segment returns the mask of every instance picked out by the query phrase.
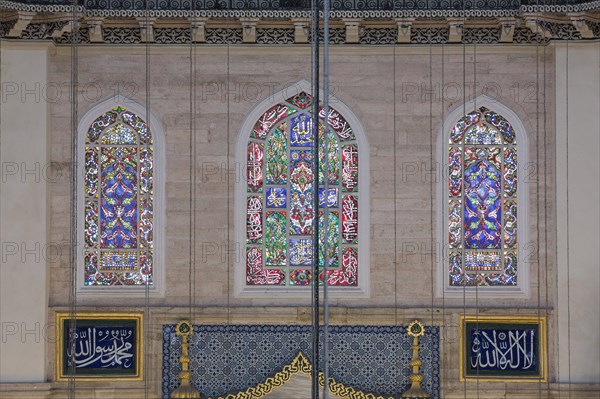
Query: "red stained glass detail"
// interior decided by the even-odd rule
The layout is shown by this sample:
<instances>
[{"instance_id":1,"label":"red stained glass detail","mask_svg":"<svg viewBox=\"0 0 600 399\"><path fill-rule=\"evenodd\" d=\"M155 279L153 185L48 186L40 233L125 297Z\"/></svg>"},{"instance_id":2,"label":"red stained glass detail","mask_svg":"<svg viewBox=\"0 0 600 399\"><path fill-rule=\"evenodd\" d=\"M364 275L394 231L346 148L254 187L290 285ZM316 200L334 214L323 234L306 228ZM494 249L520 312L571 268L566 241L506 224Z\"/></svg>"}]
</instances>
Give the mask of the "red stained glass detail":
<instances>
[{"instance_id":1,"label":"red stained glass detail","mask_svg":"<svg viewBox=\"0 0 600 399\"><path fill-rule=\"evenodd\" d=\"M298 94L288 99L287 101L301 109L305 109L309 107L312 103L312 96L307 93L303 91Z\"/></svg>"},{"instance_id":2,"label":"red stained glass detail","mask_svg":"<svg viewBox=\"0 0 600 399\"><path fill-rule=\"evenodd\" d=\"M279 104L272 107L262 115L259 119L255 124L253 129L251 133L251 137L261 139L267 138L266 137L273 126L286 117L296 112L296 110L291 107L281 104Z\"/></svg>"},{"instance_id":3,"label":"red stained glass detail","mask_svg":"<svg viewBox=\"0 0 600 399\"><path fill-rule=\"evenodd\" d=\"M302 270L295 269L290 272L290 280L289 284L292 285L310 285L312 282L312 274L310 270L306 270L302 269Z\"/></svg>"},{"instance_id":4,"label":"red stained glass detail","mask_svg":"<svg viewBox=\"0 0 600 399\"><path fill-rule=\"evenodd\" d=\"M260 197L256 196L252 196L247 198L247 238L248 242L254 243L261 242L263 235L263 218L262 213L263 209L263 205Z\"/></svg>"},{"instance_id":5,"label":"red stained glass detail","mask_svg":"<svg viewBox=\"0 0 600 399\"><path fill-rule=\"evenodd\" d=\"M333 108L329 107L328 111L327 120L325 117L325 112L322 106L319 112L320 118L327 121L328 126L333 130L342 141L353 140L355 139L355 137L351 126L341 114Z\"/></svg>"},{"instance_id":6,"label":"red stained glass detail","mask_svg":"<svg viewBox=\"0 0 600 399\"><path fill-rule=\"evenodd\" d=\"M358 240L358 199L354 196L345 196L342 202L342 237L346 243L356 243Z\"/></svg>"},{"instance_id":7,"label":"red stained glass detail","mask_svg":"<svg viewBox=\"0 0 600 399\"><path fill-rule=\"evenodd\" d=\"M256 247L248 247L246 254L246 283L249 285L281 285L285 284L285 273L278 269L267 269L263 268L263 260L262 251Z\"/></svg>"},{"instance_id":8,"label":"red stained glass detail","mask_svg":"<svg viewBox=\"0 0 600 399\"><path fill-rule=\"evenodd\" d=\"M343 191L349 192L353 192L358 190L358 151L356 145L344 145L342 151L342 185Z\"/></svg>"},{"instance_id":9,"label":"red stained glass detail","mask_svg":"<svg viewBox=\"0 0 600 399\"><path fill-rule=\"evenodd\" d=\"M354 286L358 285L358 252L356 248L348 247L343 251L342 258L342 266L341 270L328 270L328 285L333 286ZM321 275L321 281L323 278L323 272Z\"/></svg>"},{"instance_id":10,"label":"red stained glass detail","mask_svg":"<svg viewBox=\"0 0 600 399\"><path fill-rule=\"evenodd\" d=\"M255 192L262 191L264 176L264 151L262 145L258 143L250 143L248 146L247 156L248 160L247 165L247 177L248 191Z\"/></svg>"}]
</instances>

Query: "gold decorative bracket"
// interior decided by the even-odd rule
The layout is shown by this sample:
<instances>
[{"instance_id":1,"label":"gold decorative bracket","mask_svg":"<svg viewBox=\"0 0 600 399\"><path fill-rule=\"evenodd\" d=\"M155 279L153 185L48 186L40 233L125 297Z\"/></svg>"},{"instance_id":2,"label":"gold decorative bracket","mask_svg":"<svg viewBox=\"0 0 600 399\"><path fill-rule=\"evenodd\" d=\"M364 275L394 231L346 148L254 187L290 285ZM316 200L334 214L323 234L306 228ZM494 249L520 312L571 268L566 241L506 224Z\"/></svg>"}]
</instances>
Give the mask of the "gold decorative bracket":
<instances>
[{"instance_id":1,"label":"gold decorative bracket","mask_svg":"<svg viewBox=\"0 0 600 399\"><path fill-rule=\"evenodd\" d=\"M412 366L412 373L409 377L412 386L405 392L401 396L402 399L422 399L432 397L421 387L421 383L423 380L423 376L419 370L422 363L419 357L419 337L423 336L425 332L424 324L416 320L409 324L407 334L413 337L413 343L412 347L413 351L412 358L410 365Z\"/></svg>"},{"instance_id":2,"label":"gold decorative bracket","mask_svg":"<svg viewBox=\"0 0 600 399\"><path fill-rule=\"evenodd\" d=\"M172 399L187 398L202 398L201 394L192 386L190 385L191 375L189 368L190 361L188 347L189 349L188 338L193 332L193 326L189 321L183 320L176 325L176 334L180 336L182 340L180 361L181 365L181 371L179 375L181 382L180 386L176 390L171 393L170 398Z\"/></svg>"}]
</instances>

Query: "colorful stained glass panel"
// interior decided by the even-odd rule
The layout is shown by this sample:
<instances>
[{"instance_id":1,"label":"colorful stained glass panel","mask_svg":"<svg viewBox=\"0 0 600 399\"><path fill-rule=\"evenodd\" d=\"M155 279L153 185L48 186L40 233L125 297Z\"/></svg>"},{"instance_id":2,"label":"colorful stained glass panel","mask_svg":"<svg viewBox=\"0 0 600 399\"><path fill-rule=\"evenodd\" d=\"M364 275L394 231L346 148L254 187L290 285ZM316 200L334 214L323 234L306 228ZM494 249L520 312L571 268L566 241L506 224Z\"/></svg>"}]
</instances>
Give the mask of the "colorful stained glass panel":
<instances>
[{"instance_id":1,"label":"colorful stained glass panel","mask_svg":"<svg viewBox=\"0 0 600 399\"><path fill-rule=\"evenodd\" d=\"M290 273L290 285L297 285L306 286L311 284L312 282L312 274L310 270L299 270L295 269L297 270L292 270Z\"/></svg>"},{"instance_id":2,"label":"colorful stained glass panel","mask_svg":"<svg viewBox=\"0 0 600 399\"><path fill-rule=\"evenodd\" d=\"M320 135L319 172L319 184L321 185L325 184L324 175L328 176L327 182L331 185L338 185L339 183L340 170L339 165L339 145L336 138L331 131L325 136L323 125L320 125Z\"/></svg>"},{"instance_id":3,"label":"colorful stained glass panel","mask_svg":"<svg viewBox=\"0 0 600 399\"><path fill-rule=\"evenodd\" d=\"M277 128L275 128L268 138L267 150L266 183L269 184L286 184L287 182L288 161L287 140L285 131L286 131L287 126L285 122Z\"/></svg>"},{"instance_id":4,"label":"colorful stained glass panel","mask_svg":"<svg viewBox=\"0 0 600 399\"><path fill-rule=\"evenodd\" d=\"M482 149L477 152L478 159L468 165L464 172L465 176L464 223L464 236L465 248L501 248L501 208L500 193L501 189L500 172L488 159L488 153Z\"/></svg>"},{"instance_id":5,"label":"colorful stained glass panel","mask_svg":"<svg viewBox=\"0 0 600 399\"><path fill-rule=\"evenodd\" d=\"M319 265L324 267L325 263L324 257L325 255L325 247L327 247L327 252L328 266L335 267L339 265L339 213L336 211L329 212L327 219L327 230L324 225L326 216L322 210L319 214Z\"/></svg>"},{"instance_id":6,"label":"colorful stained glass panel","mask_svg":"<svg viewBox=\"0 0 600 399\"><path fill-rule=\"evenodd\" d=\"M289 238L290 252L290 266L308 266L312 265L313 253L313 244L311 239L297 238Z\"/></svg>"},{"instance_id":7,"label":"colorful stained glass panel","mask_svg":"<svg viewBox=\"0 0 600 399\"><path fill-rule=\"evenodd\" d=\"M247 200L246 234L247 243L257 243L262 241L263 233L263 209L262 198L257 196L249 196Z\"/></svg>"},{"instance_id":8,"label":"colorful stained glass panel","mask_svg":"<svg viewBox=\"0 0 600 399\"><path fill-rule=\"evenodd\" d=\"M95 143L95 147L87 146L85 154L85 181L84 190L86 197L84 212L84 241L85 245L84 262L84 285L91 286L143 285L153 283L154 212L153 207L154 181L154 169L152 139L146 123L138 116L118 106L96 119L88 130L86 142Z\"/></svg>"},{"instance_id":9,"label":"colorful stained glass panel","mask_svg":"<svg viewBox=\"0 0 600 399\"><path fill-rule=\"evenodd\" d=\"M326 192L326 188L319 188L319 207L324 208L326 202L328 208L338 208L339 204L339 188L331 188Z\"/></svg>"},{"instance_id":10,"label":"colorful stained glass panel","mask_svg":"<svg viewBox=\"0 0 600 399\"><path fill-rule=\"evenodd\" d=\"M287 208L287 188L273 187L268 187L266 191L266 208Z\"/></svg>"},{"instance_id":11,"label":"colorful stained glass panel","mask_svg":"<svg viewBox=\"0 0 600 399\"><path fill-rule=\"evenodd\" d=\"M358 150L357 145L352 144L343 146L342 153L342 187L343 191L348 192L352 192L357 191L358 187Z\"/></svg>"},{"instance_id":12,"label":"colorful stained glass panel","mask_svg":"<svg viewBox=\"0 0 600 399\"><path fill-rule=\"evenodd\" d=\"M313 189L314 180L313 163L313 150L291 150L290 191L290 234L297 235L309 235L313 233L313 220L314 216Z\"/></svg>"},{"instance_id":13,"label":"colorful stained glass panel","mask_svg":"<svg viewBox=\"0 0 600 399\"><path fill-rule=\"evenodd\" d=\"M96 196L98 192L98 172L99 168L98 161L98 147L86 147L85 160L85 191L86 195L91 196Z\"/></svg>"},{"instance_id":14,"label":"colorful stained glass panel","mask_svg":"<svg viewBox=\"0 0 600 399\"><path fill-rule=\"evenodd\" d=\"M449 155L449 192L451 197L457 196L461 195L462 189L462 150L459 148L450 148Z\"/></svg>"},{"instance_id":15,"label":"colorful stained glass panel","mask_svg":"<svg viewBox=\"0 0 600 399\"><path fill-rule=\"evenodd\" d=\"M344 141L355 140L355 137L351 126L341 114L333 108L329 107L328 112L327 124L336 134L340 140ZM321 119L325 119L325 111L321 106L320 110L319 115Z\"/></svg>"},{"instance_id":16,"label":"colorful stained glass panel","mask_svg":"<svg viewBox=\"0 0 600 399\"><path fill-rule=\"evenodd\" d=\"M266 138L271 128L284 118L296 112L294 108L282 104L278 104L271 108L263 114L255 124L253 129L251 133L252 138L262 139Z\"/></svg>"},{"instance_id":17,"label":"colorful stained glass panel","mask_svg":"<svg viewBox=\"0 0 600 399\"><path fill-rule=\"evenodd\" d=\"M314 138L312 117L305 114L301 114L291 118L290 133L290 145L293 147L310 147L314 145Z\"/></svg>"},{"instance_id":18,"label":"colorful stained glass panel","mask_svg":"<svg viewBox=\"0 0 600 399\"><path fill-rule=\"evenodd\" d=\"M498 286L517 285L517 257L515 249L517 245L517 152L515 131L504 117L484 107L480 107L459 120L450 133L448 160L449 164L448 188L449 192L448 215L449 282L451 286Z\"/></svg>"},{"instance_id":19,"label":"colorful stained glass panel","mask_svg":"<svg viewBox=\"0 0 600 399\"><path fill-rule=\"evenodd\" d=\"M88 131L86 138L86 143L95 143L98 139L105 128L113 124L117 119L117 113L113 111L109 111L97 118L92 124Z\"/></svg>"},{"instance_id":20,"label":"colorful stained glass panel","mask_svg":"<svg viewBox=\"0 0 600 399\"><path fill-rule=\"evenodd\" d=\"M264 162L264 152L262 144L256 143L251 143L248 145L247 158L247 172L248 192L261 192L264 178L263 176Z\"/></svg>"},{"instance_id":21,"label":"colorful stained glass panel","mask_svg":"<svg viewBox=\"0 0 600 399\"><path fill-rule=\"evenodd\" d=\"M350 244L357 243L358 239L358 199L354 196L345 196L342 202L342 236L345 242Z\"/></svg>"},{"instance_id":22,"label":"colorful stained glass panel","mask_svg":"<svg viewBox=\"0 0 600 399\"><path fill-rule=\"evenodd\" d=\"M258 206L246 206L247 236L246 257L246 285L274 285L301 286L313 284L312 268L317 261L322 267L326 262L330 268L326 281L332 286L354 286L358 284L358 153L355 134L347 120L337 110L330 108L326 115L321 107L319 122L319 175L315 169L315 122L307 110L312 102L312 97L305 92L288 99L289 104L278 104L268 109L255 123L247 147L247 199ZM314 196L318 192L319 222L319 250L317 254L313 253L313 240L316 206ZM319 277L322 284L325 280L324 271ZM324 221L325 208L329 218Z\"/></svg>"},{"instance_id":23,"label":"colorful stained glass panel","mask_svg":"<svg viewBox=\"0 0 600 399\"><path fill-rule=\"evenodd\" d=\"M267 212L265 224L265 243L266 265L269 266L286 266L286 248L287 235L286 222L286 214L283 210L279 212Z\"/></svg>"},{"instance_id":24,"label":"colorful stained glass panel","mask_svg":"<svg viewBox=\"0 0 600 399\"><path fill-rule=\"evenodd\" d=\"M256 247L248 247L246 251L246 281L248 285L280 285L285 284L285 273L278 269L269 269L263 268L262 251Z\"/></svg>"},{"instance_id":25,"label":"colorful stained glass panel","mask_svg":"<svg viewBox=\"0 0 600 399\"><path fill-rule=\"evenodd\" d=\"M502 140L499 131L495 128L491 126L482 123L471 127L466 133L465 138L465 144L474 145L472 144L491 145L498 145L502 144Z\"/></svg>"},{"instance_id":26,"label":"colorful stained glass panel","mask_svg":"<svg viewBox=\"0 0 600 399\"><path fill-rule=\"evenodd\" d=\"M107 130L103 135L101 141L102 144L125 144L133 145L137 144L137 135L131 127L120 124L116 124Z\"/></svg>"},{"instance_id":27,"label":"colorful stained glass panel","mask_svg":"<svg viewBox=\"0 0 600 399\"><path fill-rule=\"evenodd\" d=\"M517 155L516 148L509 148L504 151L504 195L510 197L515 196L517 191Z\"/></svg>"},{"instance_id":28,"label":"colorful stained glass panel","mask_svg":"<svg viewBox=\"0 0 600 399\"><path fill-rule=\"evenodd\" d=\"M128 147L102 147L101 152L101 170L102 186L100 214L100 248L137 248L137 210L138 206L137 195L137 149Z\"/></svg>"}]
</instances>

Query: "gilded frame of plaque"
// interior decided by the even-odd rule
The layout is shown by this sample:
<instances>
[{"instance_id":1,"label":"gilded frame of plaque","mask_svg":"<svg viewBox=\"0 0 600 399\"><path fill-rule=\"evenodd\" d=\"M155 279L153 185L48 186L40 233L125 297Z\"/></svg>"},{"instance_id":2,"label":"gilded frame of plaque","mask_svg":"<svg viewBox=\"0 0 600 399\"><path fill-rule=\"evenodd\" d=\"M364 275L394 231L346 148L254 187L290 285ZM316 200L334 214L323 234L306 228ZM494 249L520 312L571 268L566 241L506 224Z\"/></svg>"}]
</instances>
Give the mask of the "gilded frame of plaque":
<instances>
[{"instance_id":1,"label":"gilded frame of plaque","mask_svg":"<svg viewBox=\"0 0 600 399\"><path fill-rule=\"evenodd\" d=\"M78 312L74 315L68 312L57 312L55 320L56 341L55 346L55 381L67 381L73 379L80 381L141 381L144 377L144 354L143 313L139 312L126 313L104 312ZM75 344L67 345L69 327L73 321L76 331ZM69 346L76 350L74 356L68 353ZM78 366L69 365L69 359L73 359Z\"/></svg>"},{"instance_id":2,"label":"gilded frame of plaque","mask_svg":"<svg viewBox=\"0 0 600 399\"><path fill-rule=\"evenodd\" d=\"M459 345L459 381L465 381L473 380L495 382L547 382L547 346L546 317L530 316L460 316ZM516 366L523 365L519 370Z\"/></svg>"}]
</instances>

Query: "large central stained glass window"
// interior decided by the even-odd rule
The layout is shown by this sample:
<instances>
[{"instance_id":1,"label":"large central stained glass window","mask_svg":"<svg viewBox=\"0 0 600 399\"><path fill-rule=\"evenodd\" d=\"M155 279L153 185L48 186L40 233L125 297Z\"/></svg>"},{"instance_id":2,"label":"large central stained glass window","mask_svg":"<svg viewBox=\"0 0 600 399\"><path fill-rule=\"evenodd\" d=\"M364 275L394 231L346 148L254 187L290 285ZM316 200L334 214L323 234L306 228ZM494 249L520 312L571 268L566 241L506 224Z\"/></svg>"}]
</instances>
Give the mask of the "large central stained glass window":
<instances>
[{"instance_id":1,"label":"large central stained glass window","mask_svg":"<svg viewBox=\"0 0 600 399\"><path fill-rule=\"evenodd\" d=\"M117 107L99 116L87 130L85 150L84 219L84 285L91 286L151 285L153 281L153 146L151 133L145 121L137 115L121 107Z\"/></svg>"},{"instance_id":2,"label":"large central stained glass window","mask_svg":"<svg viewBox=\"0 0 600 399\"><path fill-rule=\"evenodd\" d=\"M449 164L448 189L449 197L447 220L448 224L449 286L516 286L518 277L517 267L517 143L515 131L506 119L497 113L484 107L480 108L464 116L455 124L450 133L448 160Z\"/></svg>"},{"instance_id":3,"label":"large central stained glass window","mask_svg":"<svg viewBox=\"0 0 600 399\"><path fill-rule=\"evenodd\" d=\"M327 281L330 286L358 286L358 263L359 169L358 146L353 129L343 116L333 108L329 108L327 116L321 107L318 124L314 123L310 112L313 97L302 92L270 108L255 122L247 146L246 220L245 273L247 286L303 286L311 284L315 279L310 269L316 261L323 267L327 261L329 268ZM313 239L315 218L318 218L319 234L319 260L314 260ZM313 129L318 125L319 145L319 175L315 170L315 146ZM318 196L319 209L315 209L315 190ZM318 279L322 284L325 280L322 272Z\"/></svg>"}]
</instances>

